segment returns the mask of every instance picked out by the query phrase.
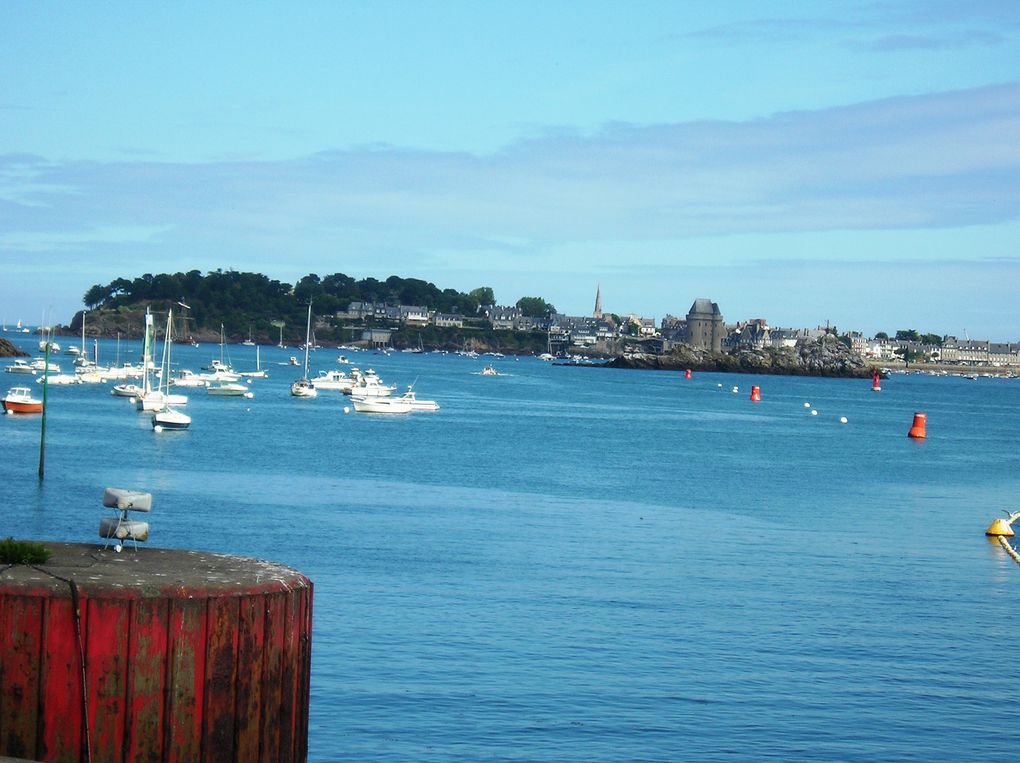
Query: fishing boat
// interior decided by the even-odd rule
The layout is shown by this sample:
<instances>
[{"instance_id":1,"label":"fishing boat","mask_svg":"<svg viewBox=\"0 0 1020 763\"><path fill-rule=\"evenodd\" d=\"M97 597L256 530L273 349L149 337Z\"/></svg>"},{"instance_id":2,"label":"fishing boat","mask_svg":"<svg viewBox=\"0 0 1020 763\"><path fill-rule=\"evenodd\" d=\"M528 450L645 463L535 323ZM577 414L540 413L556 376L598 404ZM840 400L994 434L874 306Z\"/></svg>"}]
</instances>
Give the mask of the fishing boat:
<instances>
[{"instance_id":1,"label":"fishing boat","mask_svg":"<svg viewBox=\"0 0 1020 763\"><path fill-rule=\"evenodd\" d=\"M42 401L32 397L31 389L27 387L12 387L3 398L0 398L4 412L10 414L25 414L40 413L44 410Z\"/></svg>"},{"instance_id":2,"label":"fishing boat","mask_svg":"<svg viewBox=\"0 0 1020 763\"><path fill-rule=\"evenodd\" d=\"M310 299L308 307L308 313L306 329L306 338L304 352L304 359L303 376L291 384L291 392L292 396L301 397L317 397L317 389L311 382L308 377L308 371L309 349L311 334L311 321L312 303Z\"/></svg>"}]
</instances>

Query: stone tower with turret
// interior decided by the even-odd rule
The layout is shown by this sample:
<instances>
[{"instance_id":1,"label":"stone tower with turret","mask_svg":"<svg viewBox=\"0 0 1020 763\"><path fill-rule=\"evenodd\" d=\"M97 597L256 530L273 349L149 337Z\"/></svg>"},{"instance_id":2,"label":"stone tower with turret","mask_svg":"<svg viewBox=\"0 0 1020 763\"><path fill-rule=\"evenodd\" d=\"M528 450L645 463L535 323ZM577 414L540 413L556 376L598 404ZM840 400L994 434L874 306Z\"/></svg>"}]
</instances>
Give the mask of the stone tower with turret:
<instances>
[{"instance_id":1,"label":"stone tower with turret","mask_svg":"<svg viewBox=\"0 0 1020 763\"><path fill-rule=\"evenodd\" d=\"M725 330L723 319L718 304L708 299L698 298L692 305L687 317L687 343L694 348L709 350L716 353L721 352L722 341Z\"/></svg>"}]
</instances>

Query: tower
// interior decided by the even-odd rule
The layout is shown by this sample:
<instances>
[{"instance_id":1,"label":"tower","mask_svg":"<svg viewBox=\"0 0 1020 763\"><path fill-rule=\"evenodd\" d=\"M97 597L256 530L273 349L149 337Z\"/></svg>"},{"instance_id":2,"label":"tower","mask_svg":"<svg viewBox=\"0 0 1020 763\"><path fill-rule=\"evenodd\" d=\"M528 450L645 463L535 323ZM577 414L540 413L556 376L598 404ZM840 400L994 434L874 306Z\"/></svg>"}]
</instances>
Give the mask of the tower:
<instances>
[{"instance_id":1,"label":"tower","mask_svg":"<svg viewBox=\"0 0 1020 763\"><path fill-rule=\"evenodd\" d=\"M598 320L602 319L603 315L601 301L600 289L600 285L597 284L597 286L593 316L594 319Z\"/></svg>"}]
</instances>

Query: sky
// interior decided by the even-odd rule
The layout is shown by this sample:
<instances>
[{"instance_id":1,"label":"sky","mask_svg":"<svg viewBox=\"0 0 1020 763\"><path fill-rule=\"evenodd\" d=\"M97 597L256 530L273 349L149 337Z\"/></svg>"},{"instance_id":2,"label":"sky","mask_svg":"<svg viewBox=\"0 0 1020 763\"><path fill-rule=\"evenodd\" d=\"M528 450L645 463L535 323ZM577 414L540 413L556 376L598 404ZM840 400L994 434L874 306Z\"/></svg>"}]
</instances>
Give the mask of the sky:
<instances>
[{"instance_id":1,"label":"sky","mask_svg":"<svg viewBox=\"0 0 1020 763\"><path fill-rule=\"evenodd\" d=\"M537 295L569 315L591 314L598 287L605 311L656 318L685 314L696 297L713 299L728 322L764 317L773 326L892 332L903 330L1020 343L1020 3L1010 0L851 2L696 2L688 0L457 2L40 2L0 3L0 319L68 324L90 286L150 273L227 270L257 272L291 284L307 274L420 278L459 292L490 285L501 305Z\"/></svg>"}]
</instances>

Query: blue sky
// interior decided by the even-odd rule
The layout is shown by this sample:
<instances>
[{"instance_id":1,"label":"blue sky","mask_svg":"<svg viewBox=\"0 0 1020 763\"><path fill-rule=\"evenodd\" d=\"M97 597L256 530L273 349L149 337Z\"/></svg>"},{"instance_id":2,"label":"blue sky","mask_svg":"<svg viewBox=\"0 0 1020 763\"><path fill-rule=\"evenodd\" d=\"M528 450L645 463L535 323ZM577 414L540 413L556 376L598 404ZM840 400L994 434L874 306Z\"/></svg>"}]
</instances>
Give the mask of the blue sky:
<instances>
[{"instance_id":1,"label":"blue sky","mask_svg":"<svg viewBox=\"0 0 1020 763\"><path fill-rule=\"evenodd\" d=\"M774 326L834 325L872 332L905 329L1020 342L1020 2L721 2L549 2L6 3L0 9L0 314L4 320L68 322L90 285L148 273L224 269L255 271L289 283L308 273L416 277L463 291L491 285L501 303L539 295L569 314L590 314L599 283L605 310L651 317L685 313L697 296L714 299L729 322L764 316Z\"/></svg>"}]
</instances>

